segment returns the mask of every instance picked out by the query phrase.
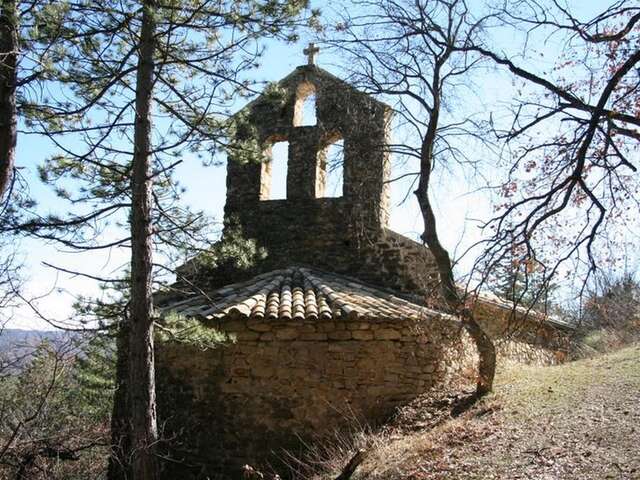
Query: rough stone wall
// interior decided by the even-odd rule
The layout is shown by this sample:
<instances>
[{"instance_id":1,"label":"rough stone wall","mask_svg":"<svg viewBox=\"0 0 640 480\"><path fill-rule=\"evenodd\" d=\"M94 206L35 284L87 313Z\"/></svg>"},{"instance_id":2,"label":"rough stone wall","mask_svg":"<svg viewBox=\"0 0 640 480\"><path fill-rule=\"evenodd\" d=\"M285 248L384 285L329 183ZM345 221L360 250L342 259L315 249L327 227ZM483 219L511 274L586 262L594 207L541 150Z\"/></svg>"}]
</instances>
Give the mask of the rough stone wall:
<instances>
[{"instance_id":1,"label":"rough stone wall","mask_svg":"<svg viewBox=\"0 0 640 480\"><path fill-rule=\"evenodd\" d=\"M389 212L388 195L389 156L386 147L387 129L390 113L389 107L362 93L325 71L313 66L302 66L277 84L285 93L284 104L275 103L266 96L260 97L240 112L254 128L250 133L263 145L266 153L275 141L288 141L287 199L276 204L278 210L284 215L286 210L301 201L317 199L322 192L323 165L323 150L336 139L344 139L344 173L342 202L324 202L324 208L333 210L343 218L353 234L360 229L378 229L387 226ZM255 209L273 200L264 199L265 183L270 182L268 162L240 163L230 156L227 169L227 202L225 208L226 221L238 220L249 235L254 237L274 226L254 215ZM297 126L296 117L302 95L308 95L315 92L317 125L313 126Z\"/></svg>"},{"instance_id":2,"label":"rough stone wall","mask_svg":"<svg viewBox=\"0 0 640 480\"><path fill-rule=\"evenodd\" d=\"M568 348L569 332L552 324L533 312L527 316L522 312L515 311L505 305L499 305L493 302L478 302L474 311L479 322L486 333L494 340L498 357L498 362L512 362L537 365L553 365L564 361Z\"/></svg>"},{"instance_id":3,"label":"rough stone wall","mask_svg":"<svg viewBox=\"0 0 640 480\"><path fill-rule=\"evenodd\" d=\"M182 346L164 344L158 347L159 417L165 421L165 435L174 436L179 447L171 452L180 463L167 462L164 478L218 478L240 478L240 467L246 463L262 467L279 464L285 449L296 454L303 449L303 442L315 439L358 422L369 425L386 419L398 407L440 383L470 355L468 344L460 342L460 330L449 320L433 318L419 322L409 321L345 320L326 322L258 322L251 320L228 320L219 322L217 328L237 336L237 342L204 352Z\"/></svg>"},{"instance_id":4,"label":"rough stone wall","mask_svg":"<svg viewBox=\"0 0 640 480\"><path fill-rule=\"evenodd\" d=\"M497 339L495 343L498 365L511 364L515 363L528 365L545 366L556 365L563 362L566 358L566 354L565 350L549 348L545 346L533 344L514 339Z\"/></svg>"},{"instance_id":5,"label":"rough stone wall","mask_svg":"<svg viewBox=\"0 0 640 480\"><path fill-rule=\"evenodd\" d=\"M180 269L181 275L189 279L189 283L204 289L222 287L228 284L247 280L257 274L294 265L303 265L352 276L371 284L389 288L402 293L424 296L437 291L437 272L431 253L424 246L388 229L370 230L357 247L345 227L342 216L335 210L325 206L344 200L330 198L304 202L300 202L283 211L278 206L280 199L258 205L255 214L265 222L273 222L273 227L262 232L256 240L268 256L250 268L243 270L227 265L213 271L194 262L190 262ZM306 215L301 215L300 211L307 211Z\"/></svg>"}]
</instances>

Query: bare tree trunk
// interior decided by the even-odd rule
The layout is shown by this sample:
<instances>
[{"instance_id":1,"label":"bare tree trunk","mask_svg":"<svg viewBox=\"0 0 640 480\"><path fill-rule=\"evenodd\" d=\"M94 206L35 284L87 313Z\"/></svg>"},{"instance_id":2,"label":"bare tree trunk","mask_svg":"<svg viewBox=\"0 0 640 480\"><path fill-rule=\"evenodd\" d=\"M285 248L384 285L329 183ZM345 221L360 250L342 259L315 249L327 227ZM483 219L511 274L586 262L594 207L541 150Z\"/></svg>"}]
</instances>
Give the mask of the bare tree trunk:
<instances>
[{"instance_id":1,"label":"bare tree trunk","mask_svg":"<svg viewBox=\"0 0 640 480\"><path fill-rule=\"evenodd\" d=\"M439 67L437 63L434 72L433 83L434 87L433 91L434 105L430 112L428 125L421 148L421 164L418 188L415 192L421 210L424 223L424 231L422 238L434 256L438 270L444 299L451 310L460 317L465 329L475 343L479 356L479 361L476 394L481 397L492 390L496 361L495 348L492 341L477 322L471 309L467 308L463 299L456 288L450 256L439 240L435 216L429 198L430 177L433 166L433 149L435 144L440 110L440 89L436 86L440 85Z\"/></svg>"},{"instance_id":2,"label":"bare tree trunk","mask_svg":"<svg viewBox=\"0 0 640 480\"><path fill-rule=\"evenodd\" d=\"M13 173L17 135L16 84L17 77L18 37L18 16L16 0L2 0L0 4L0 130L0 201L3 200L9 186Z\"/></svg>"},{"instance_id":3,"label":"bare tree trunk","mask_svg":"<svg viewBox=\"0 0 640 480\"><path fill-rule=\"evenodd\" d=\"M127 480L131 478L130 472L131 454L130 426L128 402L128 349L129 336L127 319L125 319L118 329L117 336L116 389L114 395L111 422L111 454L109 460L107 476L108 480Z\"/></svg>"},{"instance_id":4,"label":"bare tree trunk","mask_svg":"<svg viewBox=\"0 0 640 480\"><path fill-rule=\"evenodd\" d=\"M129 406L131 411L132 476L136 480L155 480L158 475L158 463L154 452L158 438L156 414L153 325L152 273L152 224L151 211L152 207L151 150L151 106L154 75L155 25L153 0L144 0L136 84L136 114L134 130L134 150L131 183L132 196L131 223L131 290L129 336Z\"/></svg>"},{"instance_id":5,"label":"bare tree trunk","mask_svg":"<svg viewBox=\"0 0 640 480\"><path fill-rule=\"evenodd\" d=\"M465 306L464 302L456 288L453 274L451 261L448 253L441 244L437 235L436 223L432 208L428 199L428 192L419 190L415 191L420 204L425 226L425 231L423 235L423 239L434 256L439 273L444 299L453 312L460 316L463 326L474 342L478 350L479 360L476 394L481 397L492 390L496 361L495 349L492 341L477 322L472 311Z\"/></svg>"}]
</instances>

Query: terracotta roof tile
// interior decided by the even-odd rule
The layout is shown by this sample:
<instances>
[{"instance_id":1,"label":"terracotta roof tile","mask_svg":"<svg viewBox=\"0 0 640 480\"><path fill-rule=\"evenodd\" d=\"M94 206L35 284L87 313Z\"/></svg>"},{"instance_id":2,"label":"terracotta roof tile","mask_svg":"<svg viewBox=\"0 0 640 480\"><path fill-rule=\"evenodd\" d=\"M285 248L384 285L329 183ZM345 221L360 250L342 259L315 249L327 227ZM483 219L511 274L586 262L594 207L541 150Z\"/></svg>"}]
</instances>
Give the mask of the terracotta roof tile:
<instances>
[{"instance_id":1,"label":"terracotta roof tile","mask_svg":"<svg viewBox=\"0 0 640 480\"><path fill-rule=\"evenodd\" d=\"M160 305L160 309L163 314L170 312L206 319L221 319L227 317L236 317L274 320L279 319L300 321L305 320L329 320L335 318L357 319L362 317L384 319L412 318L419 319L443 315L439 312L432 310L387 291L366 285L347 277L302 267L290 267L286 269L269 272L255 277L249 281L226 286L220 289L205 293L199 293L184 299Z\"/></svg>"}]
</instances>

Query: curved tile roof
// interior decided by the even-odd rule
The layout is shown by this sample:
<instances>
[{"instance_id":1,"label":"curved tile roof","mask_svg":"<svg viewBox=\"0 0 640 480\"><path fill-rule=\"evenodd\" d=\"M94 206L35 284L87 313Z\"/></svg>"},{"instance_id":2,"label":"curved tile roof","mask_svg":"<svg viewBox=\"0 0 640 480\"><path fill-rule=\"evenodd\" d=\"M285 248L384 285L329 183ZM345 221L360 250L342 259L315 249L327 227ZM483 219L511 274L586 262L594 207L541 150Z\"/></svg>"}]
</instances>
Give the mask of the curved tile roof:
<instances>
[{"instance_id":1,"label":"curved tile roof","mask_svg":"<svg viewBox=\"0 0 640 480\"><path fill-rule=\"evenodd\" d=\"M249 281L230 285L210 292L202 292L178 301L169 302L159 307L163 314L173 312L187 316L205 319L221 319L227 317L235 317L278 320L328 320L338 318L356 319L361 318L395 319L402 318L419 319L444 315L387 291L363 284L351 278L301 267L290 267L285 269L272 271L255 277Z\"/></svg>"}]
</instances>

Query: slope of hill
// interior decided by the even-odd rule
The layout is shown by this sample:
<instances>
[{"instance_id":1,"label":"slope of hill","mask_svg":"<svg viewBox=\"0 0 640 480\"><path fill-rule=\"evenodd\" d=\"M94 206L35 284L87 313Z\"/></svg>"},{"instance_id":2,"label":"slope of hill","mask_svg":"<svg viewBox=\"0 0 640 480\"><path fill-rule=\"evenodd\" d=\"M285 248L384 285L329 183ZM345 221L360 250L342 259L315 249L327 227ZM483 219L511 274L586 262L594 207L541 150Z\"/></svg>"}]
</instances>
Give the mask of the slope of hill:
<instances>
[{"instance_id":1,"label":"slope of hill","mask_svg":"<svg viewBox=\"0 0 640 480\"><path fill-rule=\"evenodd\" d=\"M4 329L0 331L0 368L6 368L10 365L13 368L17 368L24 364L29 359L36 348L41 342L46 340L56 346L61 346L67 340L71 338L71 333L63 331L52 331L9 329Z\"/></svg>"},{"instance_id":2,"label":"slope of hill","mask_svg":"<svg viewBox=\"0 0 640 480\"><path fill-rule=\"evenodd\" d=\"M482 479L534 479L545 480L568 479L640 479L640 346L636 345L607 355L554 367L513 367L498 373L496 392L455 418L450 417L448 407L446 418L439 418L437 406L442 410L443 400L418 402L401 414L393 426L378 434L360 436L355 446L367 449L366 459L351 479L387 480ZM331 459L334 466L345 465L350 454L342 447L343 456Z\"/></svg>"},{"instance_id":3,"label":"slope of hill","mask_svg":"<svg viewBox=\"0 0 640 480\"><path fill-rule=\"evenodd\" d=\"M6 351L17 346L34 346L38 344L43 340L47 339L52 341L56 341L68 335L68 332L61 331L57 331L10 329L6 329L0 330L0 352Z\"/></svg>"}]
</instances>

